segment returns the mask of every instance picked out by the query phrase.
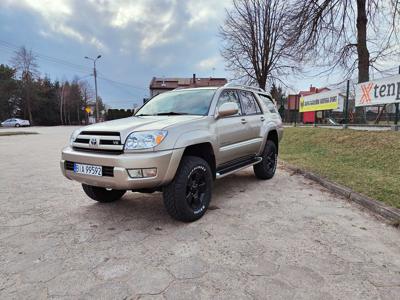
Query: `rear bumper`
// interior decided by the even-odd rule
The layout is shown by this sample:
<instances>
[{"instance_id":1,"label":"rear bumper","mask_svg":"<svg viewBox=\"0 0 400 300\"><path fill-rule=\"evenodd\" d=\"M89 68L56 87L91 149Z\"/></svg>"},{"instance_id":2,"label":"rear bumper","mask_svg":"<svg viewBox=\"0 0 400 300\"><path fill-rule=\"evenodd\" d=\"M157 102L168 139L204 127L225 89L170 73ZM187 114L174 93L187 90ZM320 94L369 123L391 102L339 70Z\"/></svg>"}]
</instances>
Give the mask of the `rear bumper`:
<instances>
[{"instance_id":1,"label":"rear bumper","mask_svg":"<svg viewBox=\"0 0 400 300\"><path fill-rule=\"evenodd\" d=\"M147 188L155 188L166 184L173 180L181 158L185 149L178 149L154 152L130 153L117 155L103 154L75 151L70 147L66 147L62 152L62 156L60 165L63 175L69 179L90 185L114 189L131 190ZM73 173L74 171L66 169L66 161L77 163L96 165L102 166L113 167L113 177L105 176L100 177ZM149 178L131 178L128 173L127 169L136 169L138 168L157 168L157 176Z\"/></svg>"}]
</instances>

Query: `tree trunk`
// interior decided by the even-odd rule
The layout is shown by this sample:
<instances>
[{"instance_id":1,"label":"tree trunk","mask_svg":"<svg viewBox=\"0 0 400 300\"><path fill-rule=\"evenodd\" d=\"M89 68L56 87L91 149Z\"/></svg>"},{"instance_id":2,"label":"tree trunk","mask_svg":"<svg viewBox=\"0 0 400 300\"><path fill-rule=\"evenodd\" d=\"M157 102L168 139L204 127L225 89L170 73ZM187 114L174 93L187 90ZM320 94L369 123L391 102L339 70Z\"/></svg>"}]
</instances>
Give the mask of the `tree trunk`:
<instances>
[{"instance_id":1,"label":"tree trunk","mask_svg":"<svg viewBox=\"0 0 400 300\"><path fill-rule=\"evenodd\" d=\"M357 43L358 65L358 82L360 83L369 81L369 65L370 55L367 46L367 21L368 23L366 8L366 0L357 0L357 25L356 23L357 31ZM362 107L356 107L356 122L362 123L366 123L365 109Z\"/></svg>"}]
</instances>

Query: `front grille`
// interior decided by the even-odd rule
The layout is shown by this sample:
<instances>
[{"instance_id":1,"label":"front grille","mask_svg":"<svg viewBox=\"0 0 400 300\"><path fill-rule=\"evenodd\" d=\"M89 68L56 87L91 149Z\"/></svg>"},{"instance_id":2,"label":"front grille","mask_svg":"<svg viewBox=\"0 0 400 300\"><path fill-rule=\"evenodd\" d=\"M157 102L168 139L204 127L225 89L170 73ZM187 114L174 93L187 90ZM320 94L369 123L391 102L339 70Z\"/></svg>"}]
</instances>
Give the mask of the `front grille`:
<instances>
[{"instance_id":1,"label":"front grille","mask_svg":"<svg viewBox=\"0 0 400 300\"><path fill-rule=\"evenodd\" d=\"M73 171L74 169L74 163L70 161L65 161L65 168L66 170L70 170Z\"/></svg>"},{"instance_id":2,"label":"front grille","mask_svg":"<svg viewBox=\"0 0 400 300\"><path fill-rule=\"evenodd\" d=\"M79 134L82 135L90 135L107 136L120 136L120 133L118 132L99 131L83 131Z\"/></svg>"},{"instance_id":3,"label":"front grille","mask_svg":"<svg viewBox=\"0 0 400 300\"><path fill-rule=\"evenodd\" d=\"M114 167L108 166L102 166L102 176L109 177L114 177ZM65 169L67 170L74 171L74 162L69 161L65 161Z\"/></svg>"},{"instance_id":4,"label":"front grille","mask_svg":"<svg viewBox=\"0 0 400 300\"><path fill-rule=\"evenodd\" d=\"M114 155L118 155L123 154L123 150L111 150L97 149L93 149L78 147L74 147L72 148L76 151L84 152L95 153L101 154Z\"/></svg>"},{"instance_id":5,"label":"front grille","mask_svg":"<svg viewBox=\"0 0 400 300\"><path fill-rule=\"evenodd\" d=\"M102 166L102 175L108 177L113 177L114 175L114 168L112 167L106 166Z\"/></svg>"},{"instance_id":6,"label":"front grille","mask_svg":"<svg viewBox=\"0 0 400 300\"><path fill-rule=\"evenodd\" d=\"M77 151L92 152L110 154L119 154L123 153L123 146L119 132L95 131L82 131L73 142L72 147Z\"/></svg>"}]
</instances>

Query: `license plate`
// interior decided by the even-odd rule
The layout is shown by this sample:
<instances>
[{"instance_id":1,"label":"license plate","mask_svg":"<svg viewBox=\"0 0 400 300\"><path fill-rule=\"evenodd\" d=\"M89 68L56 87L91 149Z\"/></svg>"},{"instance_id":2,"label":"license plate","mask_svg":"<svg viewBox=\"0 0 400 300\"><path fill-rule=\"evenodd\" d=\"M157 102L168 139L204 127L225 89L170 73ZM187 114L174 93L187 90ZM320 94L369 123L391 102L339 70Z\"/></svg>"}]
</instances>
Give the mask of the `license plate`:
<instances>
[{"instance_id":1,"label":"license plate","mask_svg":"<svg viewBox=\"0 0 400 300\"><path fill-rule=\"evenodd\" d=\"M78 174L82 174L94 176L102 176L102 168L101 166L82 164L74 163L74 172Z\"/></svg>"}]
</instances>

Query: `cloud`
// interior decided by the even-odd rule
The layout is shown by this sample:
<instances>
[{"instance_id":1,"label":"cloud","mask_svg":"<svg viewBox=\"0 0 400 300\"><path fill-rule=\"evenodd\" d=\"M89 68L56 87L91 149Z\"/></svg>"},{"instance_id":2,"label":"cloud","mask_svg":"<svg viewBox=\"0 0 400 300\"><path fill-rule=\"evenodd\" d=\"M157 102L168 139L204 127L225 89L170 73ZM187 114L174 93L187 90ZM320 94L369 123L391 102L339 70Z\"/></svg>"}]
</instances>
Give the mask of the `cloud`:
<instances>
[{"instance_id":1,"label":"cloud","mask_svg":"<svg viewBox=\"0 0 400 300\"><path fill-rule=\"evenodd\" d=\"M217 56L213 56L202 60L195 66L200 70L205 71L209 71L216 67L220 61L220 58Z\"/></svg>"}]
</instances>

